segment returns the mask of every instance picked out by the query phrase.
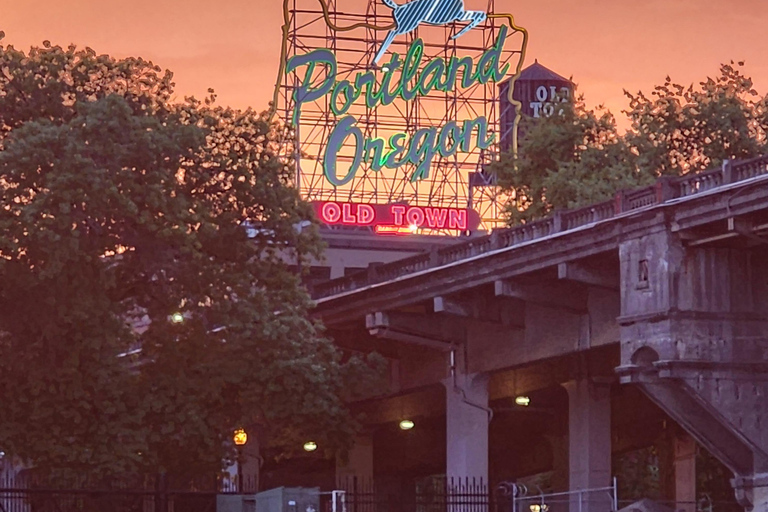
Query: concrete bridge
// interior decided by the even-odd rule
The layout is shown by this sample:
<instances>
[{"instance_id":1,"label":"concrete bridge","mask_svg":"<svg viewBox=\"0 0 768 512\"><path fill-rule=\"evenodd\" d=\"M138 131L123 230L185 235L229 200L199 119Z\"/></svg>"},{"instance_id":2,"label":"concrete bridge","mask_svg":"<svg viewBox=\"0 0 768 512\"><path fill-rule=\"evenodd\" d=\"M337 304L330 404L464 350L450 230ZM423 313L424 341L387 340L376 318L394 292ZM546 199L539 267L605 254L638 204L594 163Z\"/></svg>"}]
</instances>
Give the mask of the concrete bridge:
<instances>
[{"instance_id":1,"label":"concrete bridge","mask_svg":"<svg viewBox=\"0 0 768 512\"><path fill-rule=\"evenodd\" d=\"M314 290L316 312L340 346L359 351L377 351L390 361L390 389L384 396L357 405L367 416L369 428L337 475L371 476L387 466L385 449L374 454L371 438L374 427L410 417L444 428L435 462L449 476L501 479L522 466L553 469L558 490L604 487L610 485L612 452L648 442L648 436L669 433L672 488L666 493L679 501L693 501L691 437L730 469L737 498L746 509L768 510L768 209L768 156L750 161L725 163L722 168L682 178L663 178L651 187L618 193L613 200L575 210L555 213L552 217L386 264L369 266L367 271L318 285ZM531 437L546 431L546 454L540 458L534 440L520 438L515 418L504 420L506 412L517 414L525 407L512 401L521 396L547 405L548 419L525 435Z\"/></svg>"}]
</instances>

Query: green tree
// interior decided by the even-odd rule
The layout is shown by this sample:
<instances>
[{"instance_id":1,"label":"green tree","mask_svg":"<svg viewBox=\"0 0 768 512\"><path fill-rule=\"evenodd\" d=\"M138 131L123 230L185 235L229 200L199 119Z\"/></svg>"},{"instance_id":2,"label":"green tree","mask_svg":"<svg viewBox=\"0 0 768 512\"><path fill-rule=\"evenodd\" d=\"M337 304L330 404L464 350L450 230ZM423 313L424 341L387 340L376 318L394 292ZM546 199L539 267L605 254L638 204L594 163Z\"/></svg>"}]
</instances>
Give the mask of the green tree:
<instances>
[{"instance_id":1,"label":"green tree","mask_svg":"<svg viewBox=\"0 0 768 512\"><path fill-rule=\"evenodd\" d=\"M0 402L0 447L39 468L64 469L102 475L163 470L179 475L218 470L234 429L242 426L263 436L261 442L288 452L310 438L331 451L346 446L356 425L344 404L350 376L358 379L354 389L365 392L365 376L376 373L379 361L344 358L307 314L312 304L295 270L321 251L310 208L291 185L291 162L280 156L285 131L261 114L215 106L213 93L202 102L190 98L174 103L172 76L140 58L119 60L84 49L53 47L48 43L27 53L0 46Z\"/></svg>"},{"instance_id":2,"label":"green tree","mask_svg":"<svg viewBox=\"0 0 768 512\"><path fill-rule=\"evenodd\" d=\"M753 87L753 80L742 73L743 62L720 65L720 75L714 78L709 77L697 87L673 83L669 77L649 95L639 92L635 95L624 91L631 103L627 114L632 124L625 138L638 156L638 166L657 175L681 175L705 170L720 165L724 159L748 159L765 154L768 128L768 96L761 97Z\"/></svg>"},{"instance_id":3,"label":"green tree","mask_svg":"<svg viewBox=\"0 0 768 512\"><path fill-rule=\"evenodd\" d=\"M753 88L752 80L743 74L742 63L721 65L719 77L707 79L696 87L673 83L669 77L650 94L625 92L630 102L629 110L624 111L632 125L624 135L618 132L613 114L603 109L588 110L581 97L560 115L543 118L522 120L519 157L506 153L491 168L511 199L507 206L510 223L524 222L545 216L555 209L573 208L608 199L618 190L646 185L661 175L675 176L708 169L721 164L724 159L748 159L767 153L768 115L768 96L760 96Z\"/></svg>"},{"instance_id":4,"label":"green tree","mask_svg":"<svg viewBox=\"0 0 768 512\"><path fill-rule=\"evenodd\" d=\"M608 199L618 189L631 187L650 182L652 178L638 170L635 163L636 157L618 132L614 118L608 111L587 109L581 96L573 103L562 103L562 114L538 118L524 118L520 128L521 141L519 155L505 154L491 168L498 178L498 182L511 198L507 206L507 213L511 223L525 222L546 216L555 209L572 208Z\"/></svg>"}]
</instances>

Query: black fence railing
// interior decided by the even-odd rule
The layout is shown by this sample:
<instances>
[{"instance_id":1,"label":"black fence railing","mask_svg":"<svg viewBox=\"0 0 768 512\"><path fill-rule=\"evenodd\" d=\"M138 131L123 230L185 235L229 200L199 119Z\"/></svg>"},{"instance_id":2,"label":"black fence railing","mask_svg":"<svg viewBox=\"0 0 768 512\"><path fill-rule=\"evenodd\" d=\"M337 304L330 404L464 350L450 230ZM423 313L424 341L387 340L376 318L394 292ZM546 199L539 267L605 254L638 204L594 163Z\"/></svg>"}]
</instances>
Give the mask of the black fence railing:
<instances>
[{"instance_id":1,"label":"black fence railing","mask_svg":"<svg viewBox=\"0 0 768 512\"><path fill-rule=\"evenodd\" d=\"M513 246L612 218L624 213L660 204L671 199L691 196L725 185L768 174L768 155L745 161L727 162L722 168L676 177L661 177L654 185L632 190L623 190L616 193L614 199L580 208L555 212L546 218L509 228L495 230L489 235L435 249L430 253L423 253L389 263L374 265L348 276L316 284L312 288L313 299L329 297L431 268L437 267L492 251Z\"/></svg>"},{"instance_id":2,"label":"black fence railing","mask_svg":"<svg viewBox=\"0 0 768 512\"><path fill-rule=\"evenodd\" d=\"M340 483L334 491L319 492L317 498L318 512L576 512L580 510L592 512L614 512L630 505L637 500L617 500L615 489L607 488L545 494L525 494L509 492L510 486L502 484L490 488L481 480L471 479L430 478L415 482L394 482L380 481L375 483L352 479ZM130 489L101 489L0 488L0 512L216 512L235 509L247 512L258 512L252 493L226 496L216 492ZM739 512L743 509L734 501L713 501L706 497L694 502L674 502L656 501L662 508L674 512Z\"/></svg>"},{"instance_id":3,"label":"black fence railing","mask_svg":"<svg viewBox=\"0 0 768 512\"><path fill-rule=\"evenodd\" d=\"M344 493L336 501L334 512L511 512L509 497L496 492L480 479L435 477L413 482L389 481L382 479L375 482L353 479L346 480L339 483L339 489Z\"/></svg>"},{"instance_id":4,"label":"black fence railing","mask_svg":"<svg viewBox=\"0 0 768 512\"><path fill-rule=\"evenodd\" d=\"M17 473L0 471L0 489L50 490L65 489L73 489L103 491L120 491L127 490L147 492L163 491L172 492L214 493L231 494L252 494L257 492L258 480L252 475L244 475L240 477L226 473L200 478L186 479L176 478L156 474L137 476L108 477L86 476L68 473L60 476L53 476L33 471L24 471Z\"/></svg>"},{"instance_id":5,"label":"black fence railing","mask_svg":"<svg viewBox=\"0 0 768 512\"><path fill-rule=\"evenodd\" d=\"M0 512L206 512L216 512L217 494L200 492L124 490L7 489L0 489Z\"/></svg>"},{"instance_id":6,"label":"black fence railing","mask_svg":"<svg viewBox=\"0 0 768 512\"><path fill-rule=\"evenodd\" d=\"M234 494L239 495L252 495L256 493L257 481L253 478L244 475L241 480L223 475L191 480L176 480L160 475L125 477L120 479L110 478L87 478L69 475L57 478L32 472L24 472L20 474L0 473L0 512L216 512L218 495Z\"/></svg>"}]
</instances>

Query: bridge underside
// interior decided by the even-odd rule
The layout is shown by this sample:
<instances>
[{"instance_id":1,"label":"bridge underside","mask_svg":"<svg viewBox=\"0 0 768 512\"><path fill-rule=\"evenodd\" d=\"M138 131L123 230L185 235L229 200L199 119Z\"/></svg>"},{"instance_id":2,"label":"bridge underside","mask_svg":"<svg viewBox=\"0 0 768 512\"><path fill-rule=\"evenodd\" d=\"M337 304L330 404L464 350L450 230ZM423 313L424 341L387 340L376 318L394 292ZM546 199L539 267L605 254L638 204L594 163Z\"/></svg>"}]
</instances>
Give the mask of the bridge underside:
<instances>
[{"instance_id":1,"label":"bridge underside","mask_svg":"<svg viewBox=\"0 0 768 512\"><path fill-rule=\"evenodd\" d=\"M691 454L683 430L730 469L737 497L746 509L768 506L768 378L768 192L768 181L760 179L680 200L668 201L585 227L413 273L320 299L317 311L340 346L359 351L377 351L391 361L390 388L385 397L362 404L370 428L360 446L382 446L376 435L395 445L396 424L403 419L423 418L444 449L422 440L410 448L419 460L432 460L426 471L453 476L474 476L493 481L521 476L548 467L559 487L579 489L608 486L617 454L662 435L633 414L635 408L664 427L669 463L678 473L664 496L694 501L696 496L683 482L691 479ZM339 473L371 476L393 462L377 462L361 447ZM515 403L515 397L531 397L529 408ZM427 446L440 456L422 456ZM419 440L418 428L407 434Z\"/></svg>"}]
</instances>

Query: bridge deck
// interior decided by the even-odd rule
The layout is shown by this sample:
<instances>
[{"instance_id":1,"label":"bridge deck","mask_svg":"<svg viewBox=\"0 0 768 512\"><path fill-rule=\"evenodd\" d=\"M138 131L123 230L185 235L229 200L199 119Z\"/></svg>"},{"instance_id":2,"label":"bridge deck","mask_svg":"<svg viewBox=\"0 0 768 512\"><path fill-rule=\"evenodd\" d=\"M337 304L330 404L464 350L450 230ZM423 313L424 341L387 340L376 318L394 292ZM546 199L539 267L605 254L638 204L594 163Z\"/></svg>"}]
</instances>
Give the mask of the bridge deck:
<instances>
[{"instance_id":1,"label":"bridge deck","mask_svg":"<svg viewBox=\"0 0 768 512\"><path fill-rule=\"evenodd\" d=\"M397 307L535 271L617 249L619 242L629 236L639 236L669 227L674 231L694 228L768 208L768 155L748 161L727 163L722 168L677 178L661 178L653 185L639 189L618 192L612 200L577 209L558 212L548 218L511 228L495 231L490 235L476 238L387 264L369 267L367 271L317 285L313 294L318 306L314 313L330 324L358 318L366 312Z\"/></svg>"}]
</instances>

